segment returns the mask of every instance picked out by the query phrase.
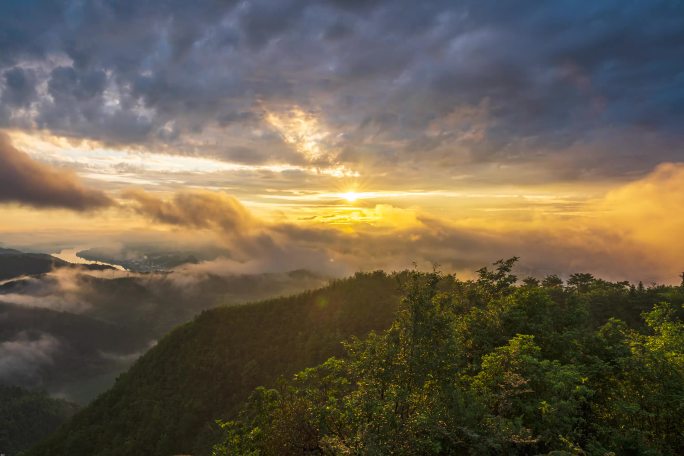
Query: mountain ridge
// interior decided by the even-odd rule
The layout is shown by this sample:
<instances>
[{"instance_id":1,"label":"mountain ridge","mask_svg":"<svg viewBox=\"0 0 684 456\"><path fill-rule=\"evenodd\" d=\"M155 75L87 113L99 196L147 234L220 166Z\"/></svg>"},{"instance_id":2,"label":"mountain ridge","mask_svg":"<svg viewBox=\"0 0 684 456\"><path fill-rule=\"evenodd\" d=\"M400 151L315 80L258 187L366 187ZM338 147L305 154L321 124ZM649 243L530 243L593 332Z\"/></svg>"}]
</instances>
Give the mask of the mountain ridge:
<instances>
[{"instance_id":1,"label":"mountain ridge","mask_svg":"<svg viewBox=\"0 0 684 456\"><path fill-rule=\"evenodd\" d=\"M27 276L47 273L55 269L64 268L77 268L94 271L113 270L114 268L110 266L97 264L76 264L65 261L48 254L42 253L27 253L14 249L4 248L0 248L0 281L11 279L23 276Z\"/></svg>"},{"instance_id":2,"label":"mountain ridge","mask_svg":"<svg viewBox=\"0 0 684 456\"><path fill-rule=\"evenodd\" d=\"M341 341L351 336L363 336L370 331L388 327L399 305L397 276L375 271L336 281L327 287L292 296L204 311L193 320L176 328L138 360L130 370L119 377L113 387L98 398L51 438L27 454L33 455L52 454L86 455L167 454L192 453L209 448L217 419L231 416L257 385L272 383L279 375L286 375L342 352Z\"/></svg>"}]
</instances>

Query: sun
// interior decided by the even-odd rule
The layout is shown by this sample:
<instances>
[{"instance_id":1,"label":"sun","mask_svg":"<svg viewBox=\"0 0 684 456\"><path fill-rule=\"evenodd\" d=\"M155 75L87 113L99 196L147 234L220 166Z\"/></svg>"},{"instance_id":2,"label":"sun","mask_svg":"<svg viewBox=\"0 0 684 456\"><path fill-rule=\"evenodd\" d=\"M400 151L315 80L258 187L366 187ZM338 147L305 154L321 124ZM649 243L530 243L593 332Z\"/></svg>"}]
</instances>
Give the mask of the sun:
<instances>
[{"instance_id":1,"label":"sun","mask_svg":"<svg viewBox=\"0 0 684 456\"><path fill-rule=\"evenodd\" d=\"M329 196L333 197L339 203L349 206L353 205L358 202L366 199L372 195L372 193L368 192L368 183L360 181L360 180L356 178L354 179L343 179L337 182L334 189L334 193L330 193Z\"/></svg>"},{"instance_id":2,"label":"sun","mask_svg":"<svg viewBox=\"0 0 684 456\"><path fill-rule=\"evenodd\" d=\"M356 202L359 197L359 195L355 192L350 191L340 195L350 203Z\"/></svg>"}]
</instances>

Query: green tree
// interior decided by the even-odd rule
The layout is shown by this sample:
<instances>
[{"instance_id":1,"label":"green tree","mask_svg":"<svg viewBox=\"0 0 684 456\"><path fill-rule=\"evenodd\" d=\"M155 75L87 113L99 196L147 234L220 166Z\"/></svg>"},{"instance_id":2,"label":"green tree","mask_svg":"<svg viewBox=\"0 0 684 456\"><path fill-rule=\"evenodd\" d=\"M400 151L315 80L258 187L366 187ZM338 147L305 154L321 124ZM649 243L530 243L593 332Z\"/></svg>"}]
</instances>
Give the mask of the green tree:
<instances>
[{"instance_id":1,"label":"green tree","mask_svg":"<svg viewBox=\"0 0 684 456\"><path fill-rule=\"evenodd\" d=\"M571 275L567 282L568 286L575 290L579 292L585 292L589 291L590 287L594 283L595 279L593 275L588 273L576 273Z\"/></svg>"},{"instance_id":2,"label":"green tree","mask_svg":"<svg viewBox=\"0 0 684 456\"><path fill-rule=\"evenodd\" d=\"M452 275L404 273L404 296L396 320L388 330L346 342L346 356L303 371L271 390L259 389L236 421L224 423L224 441L215 447L215 454L327 454L332 455L499 454L504 455L559 454L635 454L672 455L684 452L681 430L684 426L683 362L684 350L681 304L652 302L657 298L680 299L671 288L654 288L636 294L622 282L606 282L585 274L572 275L567 289L529 282L517 287L511 271L514 261L497 262L497 270L480 269L477 281L457 281ZM615 318L601 320L612 299L612 312L629 314L651 301L652 307L635 326Z\"/></svg>"},{"instance_id":3,"label":"green tree","mask_svg":"<svg viewBox=\"0 0 684 456\"><path fill-rule=\"evenodd\" d=\"M582 376L576 367L543 358L540 347L536 345L532 335L516 335L504 346L497 349L483 358L481 371L472 379L472 387L476 395L481 398L489 411L483 423L496 439L496 450L506 454L537 453L555 450L575 451L578 447L581 435L577 431L583 422L580 411L593 392L583 384Z\"/></svg>"}]
</instances>

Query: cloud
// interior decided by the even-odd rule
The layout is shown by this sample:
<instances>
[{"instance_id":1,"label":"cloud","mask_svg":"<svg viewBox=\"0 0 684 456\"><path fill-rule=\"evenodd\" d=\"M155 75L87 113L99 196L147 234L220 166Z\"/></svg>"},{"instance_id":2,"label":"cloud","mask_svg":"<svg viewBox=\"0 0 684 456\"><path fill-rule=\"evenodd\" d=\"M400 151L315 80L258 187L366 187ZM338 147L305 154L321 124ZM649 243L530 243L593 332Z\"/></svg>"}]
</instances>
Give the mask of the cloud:
<instances>
[{"instance_id":1,"label":"cloud","mask_svg":"<svg viewBox=\"0 0 684 456\"><path fill-rule=\"evenodd\" d=\"M573 272L590 272L608 279L671 283L678 280L684 248L680 233L684 231L684 219L680 215L684 190L684 165L680 163L662 164L643 177L613 188L603 196L582 200L538 200L532 210L526 198L477 198L461 201L459 195L450 195L433 203L458 205L464 209L442 214L378 197L349 204L306 201L312 208L307 218L265 216L244 206L239 200L225 193L195 190L175 193L134 190L125 193L121 207L129 207L128 220L136 226L136 230L105 237L99 234L78 241L96 246L114 242L123 256L155 251L182 251L208 261L186 266L169 278L179 283L197 283L201 276L288 271L303 268L328 276L342 276L361 270L410 268L415 260L424 269L436 262L445 270L469 277L479 268L499 258L521 255L520 273L541 276L551 273L566 275ZM89 296L69 291L72 275L63 274L36 286L29 292L15 291L11 302L31 304L50 294L56 299L42 301L48 306L88 311ZM76 289L87 290L87 283L79 278Z\"/></svg>"},{"instance_id":2,"label":"cloud","mask_svg":"<svg viewBox=\"0 0 684 456\"><path fill-rule=\"evenodd\" d=\"M18 67L14 67L4 72L5 85L5 89L2 96L2 101L5 106L21 107L25 107L31 103L35 98L37 94L36 92L35 83L32 72Z\"/></svg>"},{"instance_id":3,"label":"cloud","mask_svg":"<svg viewBox=\"0 0 684 456\"><path fill-rule=\"evenodd\" d=\"M124 192L122 196L132 202L132 206L135 211L157 222L194 228L210 228L217 229L226 234L241 235L254 226L255 220L246 208L236 199L223 193L203 191L184 191L176 193L170 200L165 200L146 191L132 189Z\"/></svg>"},{"instance_id":4,"label":"cloud","mask_svg":"<svg viewBox=\"0 0 684 456\"><path fill-rule=\"evenodd\" d=\"M552 273L566 275L573 272L588 271L609 279L674 282L684 251L680 233L684 231L684 218L680 214L684 201L684 165L679 163L662 164L645 176L617 187L600 198L572 202L572 211L540 211L519 219L516 214L520 202L511 201L511 213L502 212L478 217L476 212L469 211L467 217L439 217L412 207L404 208L385 203L363 205L363 201L356 207L336 206L320 207L314 216L304 222L264 220L254 215L237 200L222 193L203 192L190 194L180 193L168 199L140 191L135 199L139 212L155 220L180 227L190 235L197 229L209 230L227 253L214 261L188 266L193 270L221 270L235 273L277 271L305 268L339 276L362 270L408 268L415 261L425 268L434 263L467 277L480 267L502 257L522 256L521 272L541 276ZM203 209L199 212L190 211L186 206Z\"/></svg>"},{"instance_id":5,"label":"cloud","mask_svg":"<svg viewBox=\"0 0 684 456\"><path fill-rule=\"evenodd\" d=\"M5 202L17 203L40 208L57 207L80 211L104 207L112 204L112 200L102 192L87 188L71 173L53 168L39 163L33 160L25 153L13 147L8 138L0 132L0 203Z\"/></svg>"},{"instance_id":6,"label":"cloud","mask_svg":"<svg viewBox=\"0 0 684 456\"><path fill-rule=\"evenodd\" d=\"M19 332L14 339L0 342L0 381L12 384L22 384L36 381L40 376L40 372L43 367L53 364L53 358L61 349L59 340L47 333L32 334L28 332Z\"/></svg>"},{"instance_id":7,"label":"cloud","mask_svg":"<svg viewBox=\"0 0 684 456\"><path fill-rule=\"evenodd\" d=\"M331 264L325 247L319 244L311 246L292 243L290 239L277 229L278 224L271 224L256 217L235 198L221 192L201 191L180 191L166 199L152 193L141 190L128 190L123 196L129 200L133 210L146 218L197 234L197 229L213 235L226 253L223 258L198 267L188 265L187 270L209 270L215 268L223 274L230 273L248 274L266 272L284 272L302 268L310 269L319 273L340 275L341 270L339 266ZM352 272L344 268L345 273Z\"/></svg>"},{"instance_id":8,"label":"cloud","mask_svg":"<svg viewBox=\"0 0 684 456\"><path fill-rule=\"evenodd\" d=\"M358 169L373 187L452 189L462 184L453 175L468 176L460 188L611 180L622 182L642 176L662 161L680 160L684 153L683 29L683 3L664 0L580 5L573 1L506 5L490 0L418 2L403 0L304 2L300 0L234 2L196 1L62 2L3 2L0 6L0 125L46 131L73 139L90 138L111 145L261 164L310 164ZM290 262L315 267L343 263L349 268L409 266L411 260L435 261L464 271L510 253L528 258L531 269L556 272L586 269L638 277L639 270L660 279L669 277L680 253L681 213L681 177L676 165L666 165L655 172L612 193L595 204L579 204L589 215L534 219L499 229L495 218L465 221L466 215L437 219L383 202L351 212L321 207L309 226L261 221L225 193L182 192L168 199L136 191L125 193L133 209L151 220L193 231L214 232L229 249L231 267L280 268ZM214 175L143 171L149 182L173 191L178 182L238 189L242 197L267 201L269 191L302 193L336 185L299 172L219 170ZM0 200L7 191L40 190L41 186L8 186L0 179ZM0 178L6 170L4 153L0 154ZM43 192L56 199L60 193L51 188ZM123 166L114 177L125 180Z\"/></svg>"},{"instance_id":9,"label":"cloud","mask_svg":"<svg viewBox=\"0 0 684 456\"><path fill-rule=\"evenodd\" d=\"M265 117L269 125L274 128L286 143L292 145L307 161L317 163L334 162L335 157L330 152L323 149L326 138L329 134L319 123L315 116L309 113L303 112L300 108L296 107L288 112L280 115L272 112L268 112Z\"/></svg>"},{"instance_id":10,"label":"cloud","mask_svg":"<svg viewBox=\"0 0 684 456\"><path fill-rule=\"evenodd\" d=\"M98 391L103 388L173 327L188 321L200 312L217 306L257 301L301 292L323 286L329 281L325 276L300 271L278 274L237 275L221 264L208 262L202 267L159 273L132 273L121 271L93 271L63 268L38 276L0 283L0 383L19 384L26 387L46 389L51 392L62 392L70 398L85 379L96 380ZM81 394L76 399L85 400Z\"/></svg>"},{"instance_id":11,"label":"cloud","mask_svg":"<svg viewBox=\"0 0 684 456\"><path fill-rule=\"evenodd\" d=\"M118 271L91 271L79 269L60 269L38 276L10 281L0 285L0 342L16 340L19 332L31 329L31 337L37 332L49 333L64 343L62 348L83 351L96 350L95 358L113 359L113 354L128 356L142 349L141 344L164 334L175 325L186 321L201 311L220 305L230 305L287 295L321 287L327 283L330 276L323 275L324 271L319 269L314 273L283 268L274 273L261 273L265 270L277 271L273 266L274 257L268 265L263 258L256 258L251 262L239 262L224 258L197 264L189 264L170 271L142 273ZM90 346L90 340L95 335L83 336L82 329L89 331L94 324L92 330L113 331L117 337L100 333L104 347ZM300 258L292 258L293 263L299 263ZM320 263L310 262L312 269ZM283 267L287 261L281 259ZM128 339L123 346L119 343Z\"/></svg>"},{"instance_id":12,"label":"cloud","mask_svg":"<svg viewBox=\"0 0 684 456\"><path fill-rule=\"evenodd\" d=\"M119 270L91 271L86 272L80 268L57 268L48 273L35 277L31 276L9 281L10 287L6 290L0 290L0 301L28 307L44 308L63 312L82 313L86 311L91 307L91 303L86 299L85 295L90 289L87 277L93 277L114 278L126 275Z\"/></svg>"},{"instance_id":13,"label":"cloud","mask_svg":"<svg viewBox=\"0 0 684 456\"><path fill-rule=\"evenodd\" d=\"M331 277L341 277L348 276L356 271L348 264L331 261L330 252L324 248L317 248L313 249L302 245L272 245L270 250L263 250L252 256L238 259L223 257L193 265L185 265L178 269L170 278L180 285L190 283L194 284L209 276L233 276L267 274L282 274L298 270L305 270L317 275L312 277L309 283L309 289L319 288L328 282L322 278Z\"/></svg>"},{"instance_id":14,"label":"cloud","mask_svg":"<svg viewBox=\"0 0 684 456\"><path fill-rule=\"evenodd\" d=\"M676 271L684 267L684 239L682 235L684 229L684 163L663 163L643 178L635 181L609 192L601 202L597 204L597 210L606 214L602 222L608 225L603 228L630 240L644 247L645 253L659 260L659 268L670 268Z\"/></svg>"},{"instance_id":15,"label":"cloud","mask_svg":"<svg viewBox=\"0 0 684 456\"><path fill-rule=\"evenodd\" d=\"M389 166L409 171L416 167L452 170L484 163L524 164L543 169L539 177L557 178L555 162L570 153L568 178L615 173L614 157L633 156L619 172L622 177L681 155L684 94L677 79L684 69L681 56L684 33L679 20L683 12L681 2L658 1L577 6L573 1L505 6L493 1L442 1L304 2L299 0L235 2L195 1L191 6L182 2L80 2L65 0L28 7L16 1L0 5L0 66L5 111L0 120L6 126L44 129L63 136L171 149L177 152L262 161L289 161L340 158L346 164L373 170ZM316 126L304 116L299 121L306 134L271 130L266 112L288 112L316 113ZM629 140L616 147L625 136L656 135L661 146L647 154ZM291 116L275 123L286 126L297 119ZM503 174L500 178L515 179L517 175Z\"/></svg>"}]
</instances>

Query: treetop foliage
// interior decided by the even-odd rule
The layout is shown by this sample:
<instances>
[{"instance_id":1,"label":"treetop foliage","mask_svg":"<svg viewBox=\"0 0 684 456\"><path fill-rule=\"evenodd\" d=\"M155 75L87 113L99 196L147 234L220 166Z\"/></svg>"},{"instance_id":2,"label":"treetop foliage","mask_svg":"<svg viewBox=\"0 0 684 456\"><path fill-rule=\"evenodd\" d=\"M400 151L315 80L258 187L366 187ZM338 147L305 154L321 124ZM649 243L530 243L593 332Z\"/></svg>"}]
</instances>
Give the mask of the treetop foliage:
<instances>
[{"instance_id":1,"label":"treetop foliage","mask_svg":"<svg viewBox=\"0 0 684 456\"><path fill-rule=\"evenodd\" d=\"M44 392L31 391L15 386L0 385L0 453L9 456L16 456L23 450L27 449L37 440L47 436L76 412L78 406L63 400L51 398Z\"/></svg>"},{"instance_id":2,"label":"treetop foliage","mask_svg":"<svg viewBox=\"0 0 684 456\"><path fill-rule=\"evenodd\" d=\"M258 387L235 420L224 421L222 442L214 446L214 455L280 455L309 454L334 455L558 454L597 455L636 454L671 455L684 454L684 358L683 291L673 287L636 288L625 282L613 283L594 278L591 274L573 274L565 284L553 275L540 282L526 279L520 287L511 271L517 257L495 263L494 271L482 267L475 281L460 281L448 274L411 272L403 276L402 307L388 330L345 342L346 353L280 381L274 388ZM649 301L649 309L634 317L632 310ZM617 317L629 315L628 321L603 315L613 308Z\"/></svg>"},{"instance_id":3,"label":"treetop foliage","mask_svg":"<svg viewBox=\"0 0 684 456\"><path fill-rule=\"evenodd\" d=\"M163 338L106 392L28 455L111 456L189 454L283 455L294 454L590 454L683 454L682 327L684 288L611 282L585 275L575 275L566 283L557 276L517 281L514 258L481 269L473 281L437 272L361 273L312 292L257 303L208 310Z\"/></svg>"}]
</instances>

